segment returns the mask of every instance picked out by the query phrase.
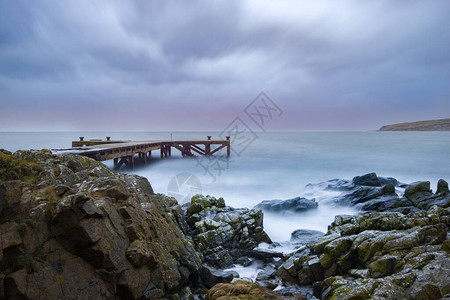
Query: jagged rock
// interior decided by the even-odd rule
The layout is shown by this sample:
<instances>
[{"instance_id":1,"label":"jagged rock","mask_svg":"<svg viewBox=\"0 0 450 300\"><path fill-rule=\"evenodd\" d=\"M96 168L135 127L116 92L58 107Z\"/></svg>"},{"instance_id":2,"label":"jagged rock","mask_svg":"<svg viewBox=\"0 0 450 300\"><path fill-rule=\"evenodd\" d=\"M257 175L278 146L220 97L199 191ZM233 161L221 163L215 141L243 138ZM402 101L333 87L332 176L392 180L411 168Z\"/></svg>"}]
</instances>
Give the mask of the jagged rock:
<instances>
[{"instance_id":1,"label":"jagged rock","mask_svg":"<svg viewBox=\"0 0 450 300\"><path fill-rule=\"evenodd\" d=\"M298 280L297 275L298 277L298 271L303 263L309 259L308 256L310 252L308 248L303 249L298 251L289 257L281 264L276 273L276 276L280 277L283 281L288 282L294 282Z\"/></svg>"},{"instance_id":2,"label":"jagged rock","mask_svg":"<svg viewBox=\"0 0 450 300\"><path fill-rule=\"evenodd\" d=\"M254 283L264 288L271 289L269 290L274 290L279 284L278 280L274 279L268 280L260 280L256 279L258 280Z\"/></svg>"},{"instance_id":3,"label":"jagged rock","mask_svg":"<svg viewBox=\"0 0 450 300\"><path fill-rule=\"evenodd\" d=\"M383 186L390 184L391 184L397 187L406 187L406 185L405 184L400 182L396 179L392 177L380 177L378 176L379 181L382 187Z\"/></svg>"},{"instance_id":4,"label":"jagged rock","mask_svg":"<svg viewBox=\"0 0 450 300\"><path fill-rule=\"evenodd\" d=\"M371 276L375 278L390 275L394 273L395 268L397 261L397 257L388 255L389 256L384 256L374 261L368 265L368 269L370 273Z\"/></svg>"},{"instance_id":5,"label":"jagged rock","mask_svg":"<svg viewBox=\"0 0 450 300\"><path fill-rule=\"evenodd\" d=\"M407 213L428 209L435 204L444 207L450 206L450 196L445 185L445 181L441 180L439 192L432 194L429 186L429 182L418 182L408 185L398 182L395 178L387 177L389 178L378 177L374 172L360 176L354 177L352 181L346 180L336 179L314 185L307 185L312 187L316 186L327 190L342 191L341 195L334 197L333 201L338 205L354 206L364 211L374 211L381 212L383 211ZM395 187L405 187L405 192L402 198L397 195Z\"/></svg>"},{"instance_id":6,"label":"jagged rock","mask_svg":"<svg viewBox=\"0 0 450 300\"><path fill-rule=\"evenodd\" d=\"M200 273L199 273L201 281L208 289L213 287L214 286L219 283L230 283L233 279L234 278L233 274L229 272L225 272L205 265L203 265L200 270Z\"/></svg>"},{"instance_id":7,"label":"jagged rock","mask_svg":"<svg viewBox=\"0 0 450 300\"><path fill-rule=\"evenodd\" d=\"M440 178L437 184L437 187L436 194L443 194L445 195L449 193L449 188L448 184L445 180L441 179Z\"/></svg>"},{"instance_id":8,"label":"jagged rock","mask_svg":"<svg viewBox=\"0 0 450 300\"><path fill-rule=\"evenodd\" d=\"M295 299L310 299L310 298L312 294L312 290L310 287L306 286L301 286L293 284L294 285L289 285L283 288L279 289L276 290L277 293L281 295L282 299L287 299L283 297L288 297L288 299L292 297ZM302 297L300 298L295 298L296 297Z\"/></svg>"},{"instance_id":9,"label":"jagged rock","mask_svg":"<svg viewBox=\"0 0 450 300\"><path fill-rule=\"evenodd\" d=\"M315 295L323 299L378 298L406 298L412 295L418 298L441 297L448 293L448 276L450 259L445 249L448 233L448 226L444 223L450 213L450 209L434 206L426 212L411 213L407 215L396 213L372 213L363 215L359 217L336 217L336 221L329 228L328 235L310 244L311 250L320 257L320 266L324 273L325 280L319 285L315 284ZM297 270L300 283L311 283L314 279L307 259L300 267L298 263L291 268ZM440 272L430 273L435 268L439 268ZM310 255L309 261L314 261Z\"/></svg>"},{"instance_id":10,"label":"jagged rock","mask_svg":"<svg viewBox=\"0 0 450 300\"><path fill-rule=\"evenodd\" d=\"M49 151L19 151L12 156L2 152L0 159L0 174L5 174L1 161L7 161L19 166L13 178L0 182L0 203L3 207L0 229L2 239L0 255L0 298L35 299L95 299L145 299L179 297L190 297L186 287L196 279L201 263L201 255L197 253L189 237L185 235L178 225L183 223L182 211L175 201L154 195L150 185L146 179L139 176L114 173L104 165L88 158L68 155L55 156ZM31 180L21 175L33 176Z\"/></svg>"},{"instance_id":11,"label":"jagged rock","mask_svg":"<svg viewBox=\"0 0 450 300\"><path fill-rule=\"evenodd\" d=\"M238 259L243 256L248 256L251 250L258 246L262 242L271 243L271 240L263 230L262 226L263 216L262 211L258 209L235 209L230 207L226 207L223 199L200 195L197 195L192 198L191 204L187 209L186 217L195 245L200 252L204 254L205 261L213 267L222 268L229 266Z\"/></svg>"},{"instance_id":12,"label":"jagged rock","mask_svg":"<svg viewBox=\"0 0 450 300\"><path fill-rule=\"evenodd\" d=\"M387 183L389 184L384 185L380 191L383 195L391 195L395 194L395 185L392 183Z\"/></svg>"},{"instance_id":13,"label":"jagged rock","mask_svg":"<svg viewBox=\"0 0 450 300\"><path fill-rule=\"evenodd\" d=\"M317 186L322 187L326 190L341 191L346 191L351 189L355 186L351 180L339 179L333 179L326 182L324 182L316 184L308 184L307 187L312 187Z\"/></svg>"},{"instance_id":14,"label":"jagged rock","mask_svg":"<svg viewBox=\"0 0 450 300\"><path fill-rule=\"evenodd\" d=\"M430 182L428 181L419 181L409 184L406 188L404 194L405 197L409 198L409 196L414 195L412 194L424 192L427 193L431 193L430 186Z\"/></svg>"},{"instance_id":15,"label":"jagged rock","mask_svg":"<svg viewBox=\"0 0 450 300\"><path fill-rule=\"evenodd\" d=\"M144 241L140 240L134 240L129 246L126 252L127 258L134 267L140 267L147 264L150 269L154 268L157 264L156 259L151 251L151 245L147 245Z\"/></svg>"},{"instance_id":16,"label":"jagged rock","mask_svg":"<svg viewBox=\"0 0 450 300\"><path fill-rule=\"evenodd\" d=\"M358 216L336 216L335 220L329 227L327 234L308 244L304 257L297 254L286 257L275 274L287 284L294 283L308 285L313 284L314 296L323 299L402 299L412 297L419 299L439 299L450 293L448 282L450 267L448 235L450 208L433 205L426 211L413 212L406 215L399 213L370 213Z\"/></svg>"},{"instance_id":17,"label":"jagged rock","mask_svg":"<svg viewBox=\"0 0 450 300\"><path fill-rule=\"evenodd\" d=\"M297 212L302 212L311 209L317 208L318 206L317 202L315 202L315 199L309 199L298 197L286 200L265 200L256 205L255 208L262 209L263 211L274 212L284 212L288 211Z\"/></svg>"},{"instance_id":18,"label":"jagged rock","mask_svg":"<svg viewBox=\"0 0 450 300\"><path fill-rule=\"evenodd\" d=\"M377 187L381 186L381 184L376 174L377 173L369 173L361 176L357 176L353 178L352 182L354 185L369 186L377 186Z\"/></svg>"},{"instance_id":19,"label":"jagged rock","mask_svg":"<svg viewBox=\"0 0 450 300\"><path fill-rule=\"evenodd\" d=\"M188 214L192 215L196 213L198 213L206 209L207 208L214 207L219 208L223 208L225 207L225 203L223 198L219 198L217 199L213 197L204 197L201 195L196 195L198 196L194 196L191 200L191 203L187 209Z\"/></svg>"},{"instance_id":20,"label":"jagged rock","mask_svg":"<svg viewBox=\"0 0 450 300\"><path fill-rule=\"evenodd\" d=\"M256 279L257 283L259 281L266 281L274 277L276 270L276 266L273 264L268 264L259 272L258 273Z\"/></svg>"}]
</instances>

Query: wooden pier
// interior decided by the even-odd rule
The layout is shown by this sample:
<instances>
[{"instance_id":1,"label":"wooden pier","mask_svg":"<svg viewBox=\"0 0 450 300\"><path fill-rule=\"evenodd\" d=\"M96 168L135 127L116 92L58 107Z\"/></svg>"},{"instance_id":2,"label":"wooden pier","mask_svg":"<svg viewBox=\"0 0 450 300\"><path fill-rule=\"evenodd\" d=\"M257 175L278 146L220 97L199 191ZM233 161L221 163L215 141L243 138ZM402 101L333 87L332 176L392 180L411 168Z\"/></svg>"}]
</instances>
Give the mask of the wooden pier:
<instances>
[{"instance_id":1,"label":"wooden pier","mask_svg":"<svg viewBox=\"0 0 450 300\"><path fill-rule=\"evenodd\" d=\"M152 152L159 150L160 158L170 157L172 153L173 148L180 151L183 157L192 157L197 155L206 156L210 156L225 148L226 148L228 158L230 155L230 138L226 136L226 140L212 140L209 135L206 140L190 140L168 141L113 141L108 136L106 140L97 139L86 141L81 136L79 141L72 141L72 148L59 150L68 151L75 154L89 157L99 161L114 159L114 167L120 168L123 164L133 170L136 156L144 165L151 158ZM58 150L53 151L58 152Z\"/></svg>"}]
</instances>

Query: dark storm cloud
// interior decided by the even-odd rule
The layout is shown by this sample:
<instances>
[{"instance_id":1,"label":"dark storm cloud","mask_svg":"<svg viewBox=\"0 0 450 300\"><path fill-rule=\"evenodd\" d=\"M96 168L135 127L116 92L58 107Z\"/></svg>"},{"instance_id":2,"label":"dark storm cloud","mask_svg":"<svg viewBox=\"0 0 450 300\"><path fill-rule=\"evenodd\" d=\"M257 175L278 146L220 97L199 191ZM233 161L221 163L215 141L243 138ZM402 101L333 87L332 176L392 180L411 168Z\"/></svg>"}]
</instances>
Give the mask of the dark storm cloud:
<instances>
[{"instance_id":1,"label":"dark storm cloud","mask_svg":"<svg viewBox=\"0 0 450 300\"><path fill-rule=\"evenodd\" d=\"M6 130L29 127L30 119L36 127L52 129L54 123L66 124L66 128L89 127L103 121L102 127L120 129L110 116L133 110L132 124L165 127L163 114L171 116L171 129L175 129L177 120L182 120L179 129L221 128L220 124L233 118L263 89L289 112L276 124L275 129L365 129L376 128L386 122L447 117L450 111L450 40L448 12L450 7L449 1L277 1L63 1L33 0L0 1L0 126ZM74 112L87 117L84 123L73 117ZM54 110L53 118L39 118L39 114L48 116ZM94 117L89 117L94 110L104 112Z\"/></svg>"}]
</instances>

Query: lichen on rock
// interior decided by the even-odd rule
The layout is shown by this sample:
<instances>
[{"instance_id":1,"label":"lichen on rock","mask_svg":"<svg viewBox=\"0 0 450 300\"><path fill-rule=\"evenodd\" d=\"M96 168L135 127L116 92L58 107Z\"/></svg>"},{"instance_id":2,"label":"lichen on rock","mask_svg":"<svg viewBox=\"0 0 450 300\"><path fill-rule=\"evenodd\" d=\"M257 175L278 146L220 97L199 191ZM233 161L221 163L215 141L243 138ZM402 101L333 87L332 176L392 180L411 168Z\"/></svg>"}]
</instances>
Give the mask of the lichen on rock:
<instances>
[{"instance_id":1,"label":"lichen on rock","mask_svg":"<svg viewBox=\"0 0 450 300\"><path fill-rule=\"evenodd\" d=\"M223 199L209 196L197 195L192 198L190 205L187 207L186 218L196 247L204 256L205 262L214 267L223 268L232 264L235 260L249 255L249 252L263 242L272 243L267 234L263 230L263 214L261 210L244 208L238 209L226 206Z\"/></svg>"},{"instance_id":2,"label":"lichen on rock","mask_svg":"<svg viewBox=\"0 0 450 300\"><path fill-rule=\"evenodd\" d=\"M13 155L4 151L0 152L0 212L1 216L0 233L1 238L0 257L0 298L43 299L149 299L189 295L189 285L195 281L202 262L190 238L184 234L178 223L183 219L182 210L175 201L154 193L146 178L134 175L117 174L101 163L85 157L66 155L55 156L49 151L18 151Z\"/></svg>"}]
</instances>

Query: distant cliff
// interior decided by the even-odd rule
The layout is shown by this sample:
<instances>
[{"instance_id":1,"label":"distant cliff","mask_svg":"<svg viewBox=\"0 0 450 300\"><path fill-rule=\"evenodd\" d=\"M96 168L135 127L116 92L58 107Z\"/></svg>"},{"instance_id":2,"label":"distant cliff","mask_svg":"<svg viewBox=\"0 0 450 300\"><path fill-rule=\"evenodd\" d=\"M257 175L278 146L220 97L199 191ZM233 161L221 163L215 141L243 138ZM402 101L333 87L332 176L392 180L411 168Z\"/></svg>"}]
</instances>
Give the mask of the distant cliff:
<instances>
[{"instance_id":1,"label":"distant cliff","mask_svg":"<svg viewBox=\"0 0 450 300\"><path fill-rule=\"evenodd\" d=\"M450 118L445 119L432 120L412 122L408 122L389 125L384 126L379 129L379 131L450 131Z\"/></svg>"}]
</instances>

